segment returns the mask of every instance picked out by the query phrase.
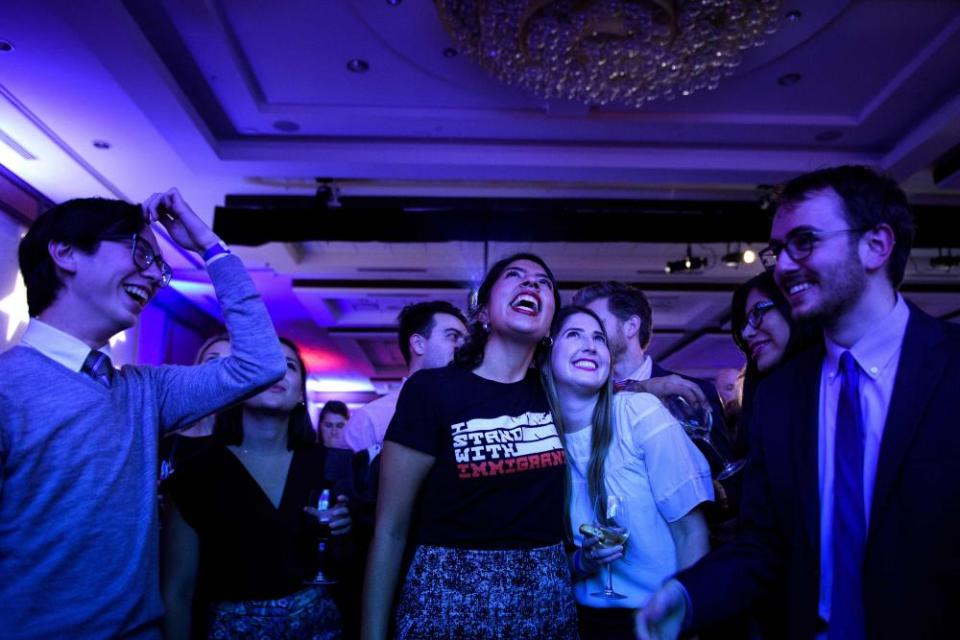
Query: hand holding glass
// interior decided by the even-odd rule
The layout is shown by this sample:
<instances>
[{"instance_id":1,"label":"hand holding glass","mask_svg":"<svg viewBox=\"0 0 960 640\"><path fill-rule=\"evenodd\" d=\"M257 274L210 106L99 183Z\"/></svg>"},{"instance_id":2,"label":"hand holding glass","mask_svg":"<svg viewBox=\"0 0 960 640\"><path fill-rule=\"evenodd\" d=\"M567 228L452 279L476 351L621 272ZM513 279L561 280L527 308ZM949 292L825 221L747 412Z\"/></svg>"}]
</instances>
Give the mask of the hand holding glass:
<instances>
[{"instance_id":1,"label":"hand holding glass","mask_svg":"<svg viewBox=\"0 0 960 640\"><path fill-rule=\"evenodd\" d=\"M326 576L323 569L326 547L326 540L331 536L330 525L330 511L329 507L330 489L320 489L311 490L307 506L317 510L316 520L310 525L318 528L317 536L318 542L319 565L316 573L312 578L304 580L304 584L311 585L327 585L336 584L336 581Z\"/></svg>"},{"instance_id":2,"label":"hand holding glass","mask_svg":"<svg viewBox=\"0 0 960 640\"><path fill-rule=\"evenodd\" d=\"M606 547L612 547L625 544L629 535L626 503L623 497L615 495L607 495L605 505L602 498L598 497L594 512L598 519L593 526L599 538L599 545ZM623 599L628 597L615 591L613 587L612 570L612 561L606 564L607 570L607 583L602 591L591 593L591 596L607 599Z\"/></svg>"},{"instance_id":3,"label":"hand holding glass","mask_svg":"<svg viewBox=\"0 0 960 640\"><path fill-rule=\"evenodd\" d=\"M745 464L745 460L729 461L721 454L714 444L710 435L712 427L712 412L709 407L699 407L692 405L682 396L672 396L667 403L667 408L679 422L691 439L700 440L713 452L720 464L721 470L717 477L718 480L723 480L737 473Z\"/></svg>"}]
</instances>

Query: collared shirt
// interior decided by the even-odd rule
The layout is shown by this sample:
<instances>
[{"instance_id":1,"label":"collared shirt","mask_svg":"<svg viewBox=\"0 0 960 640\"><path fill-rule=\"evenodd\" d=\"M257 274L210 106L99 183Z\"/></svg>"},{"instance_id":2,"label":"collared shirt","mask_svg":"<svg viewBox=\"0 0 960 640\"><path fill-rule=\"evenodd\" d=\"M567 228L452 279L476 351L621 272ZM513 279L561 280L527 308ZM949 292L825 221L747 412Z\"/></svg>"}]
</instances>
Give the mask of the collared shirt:
<instances>
[{"instance_id":1,"label":"collared shirt","mask_svg":"<svg viewBox=\"0 0 960 640\"><path fill-rule=\"evenodd\" d=\"M898 293L896 305L889 314L848 350L825 338L826 353L821 371L819 412L818 453L820 504L820 588L819 615L829 621L832 589L832 537L834 469L834 448L837 410L841 384L839 372L839 359L843 352L849 350L862 371L859 384L859 392L864 432L864 452L863 477L865 516L869 523L879 452L910 312L903 298Z\"/></svg>"},{"instance_id":2,"label":"collared shirt","mask_svg":"<svg viewBox=\"0 0 960 640\"><path fill-rule=\"evenodd\" d=\"M650 379L652 375L652 369L653 363L652 359L649 355L645 355L641 365L624 379L634 380L641 382Z\"/></svg>"},{"instance_id":3,"label":"collared shirt","mask_svg":"<svg viewBox=\"0 0 960 640\"><path fill-rule=\"evenodd\" d=\"M34 349L72 371L80 372L83 364L91 350L87 344L73 336L35 318L31 318L27 328L21 338L20 344ZM109 357L110 353L102 346L99 350Z\"/></svg>"},{"instance_id":4,"label":"collared shirt","mask_svg":"<svg viewBox=\"0 0 960 640\"><path fill-rule=\"evenodd\" d=\"M377 399L354 411L343 429L343 439L347 446L355 452L368 450L371 461L376 455L382 446L385 433L396 410L397 403L405 378L399 388Z\"/></svg>"},{"instance_id":5,"label":"collared shirt","mask_svg":"<svg viewBox=\"0 0 960 640\"><path fill-rule=\"evenodd\" d=\"M619 495L626 500L629 535L625 548L626 562L615 562L610 566L617 589L628 597L623 600L607 600L591 595L600 590L607 579L607 572L600 572L574 583L575 598L580 604L592 607L642 607L667 578L677 571L677 549L669 527L702 503L714 499L714 490L708 463L677 421L655 397L648 393L616 393L612 403L612 436L604 469L604 482L608 495ZM579 525L595 522L594 509L588 491L588 470L592 448L592 426L564 435L571 480L569 510L575 544L582 545L583 535L578 531Z\"/></svg>"}]
</instances>

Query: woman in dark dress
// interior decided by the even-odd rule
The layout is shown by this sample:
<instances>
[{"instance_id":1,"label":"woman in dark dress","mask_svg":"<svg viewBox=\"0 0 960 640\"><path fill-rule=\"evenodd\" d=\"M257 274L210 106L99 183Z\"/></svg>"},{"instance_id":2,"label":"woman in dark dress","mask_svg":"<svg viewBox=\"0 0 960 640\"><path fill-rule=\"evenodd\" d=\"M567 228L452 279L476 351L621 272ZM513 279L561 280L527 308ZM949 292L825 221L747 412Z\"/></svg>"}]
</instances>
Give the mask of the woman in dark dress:
<instances>
[{"instance_id":1,"label":"woman in dark dress","mask_svg":"<svg viewBox=\"0 0 960 640\"><path fill-rule=\"evenodd\" d=\"M418 371L405 383L384 442L375 532L368 559L363 606L363 639L380 640L388 636L396 586L401 582L394 620L395 638L450 639L526 638L569 640L576 638L576 616L563 544L563 497L565 457L537 371L530 366L547 335L559 298L553 276L540 257L520 253L494 264L480 288L468 342L459 350L454 363L444 368ZM412 560L401 581L401 565L411 528Z\"/></svg>"},{"instance_id":2,"label":"woman in dark dress","mask_svg":"<svg viewBox=\"0 0 960 640\"><path fill-rule=\"evenodd\" d=\"M304 586L318 569L318 522L327 523L332 540L328 555L338 554L336 541L349 531L350 521L344 498L331 492L329 509L317 512L315 497L323 488L332 489L323 474L325 449L317 442L304 404L306 371L295 344L282 339L288 366L287 375L268 389L218 416L215 437L219 443L187 462L167 481L172 500L166 517L163 592L168 614L165 621L168 638L188 638L195 582L201 601L208 603L208 638L239 638L340 639L341 627L337 609L325 586Z\"/></svg>"}]
</instances>

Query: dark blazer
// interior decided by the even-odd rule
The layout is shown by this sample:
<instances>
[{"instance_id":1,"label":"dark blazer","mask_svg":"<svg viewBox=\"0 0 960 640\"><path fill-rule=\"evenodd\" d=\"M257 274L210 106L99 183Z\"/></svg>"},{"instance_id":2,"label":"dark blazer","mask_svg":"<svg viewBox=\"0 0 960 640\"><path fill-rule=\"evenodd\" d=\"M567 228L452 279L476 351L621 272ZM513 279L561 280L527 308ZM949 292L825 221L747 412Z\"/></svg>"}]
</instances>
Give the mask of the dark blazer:
<instances>
[{"instance_id":1,"label":"dark blazer","mask_svg":"<svg viewBox=\"0 0 960 640\"><path fill-rule=\"evenodd\" d=\"M865 554L864 585L867 638L932 638L956 636L956 607L960 600L960 327L935 320L912 305L879 454ZM822 345L800 355L762 382L757 393L741 515L741 531L735 542L711 554L678 576L690 595L694 631L741 612L776 586L786 590L783 614L784 636L792 638L814 638L818 623L820 526L819 519L818 428L820 372L824 353Z\"/></svg>"}]
</instances>

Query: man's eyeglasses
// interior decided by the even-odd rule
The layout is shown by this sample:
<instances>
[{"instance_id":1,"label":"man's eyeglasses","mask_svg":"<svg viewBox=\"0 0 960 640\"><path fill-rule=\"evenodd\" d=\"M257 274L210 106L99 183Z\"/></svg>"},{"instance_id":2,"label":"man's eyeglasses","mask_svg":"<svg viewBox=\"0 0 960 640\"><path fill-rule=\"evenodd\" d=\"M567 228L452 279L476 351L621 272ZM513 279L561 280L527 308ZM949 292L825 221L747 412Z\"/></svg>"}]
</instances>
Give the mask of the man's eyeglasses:
<instances>
[{"instance_id":1,"label":"man's eyeglasses","mask_svg":"<svg viewBox=\"0 0 960 640\"><path fill-rule=\"evenodd\" d=\"M764 300L756 302L746 315L746 323L751 327L758 330L762 324L764 316L771 310L775 308L775 303L769 300Z\"/></svg>"},{"instance_id":2,"label":"man's eyeglasses","mask_svg":"<svg viewBox=\"0 0 960 640\"><path fill-rule=\"evenodd\" d=\"M98 239L104 240L123 241L127 241L132 243L132 261L139 271L143 272L149 269L153 264L157 265L161 276L160 285L164 287L168 285L172 278L172 269L160 256L155 253L149 243L137 234L130 235L104 236Z\"/></svg>"},{"instance_id":3,"label":"man's eyeglasses","mask_svg":"<svg viewBox=\"0 0 960 640\"><path fill-rule=\"evenodd\" d=\"M786 243L771 241L769 245L758 253L764 267L769 270L775 267L781 253L786 250L791 259L796 262L803 261L811 255L817 244L827 237L844 233L861 233L873 227L866 228L852 228L818 232L814 231L802 231L789 238Z\"/></svg>"}]
</instances>

